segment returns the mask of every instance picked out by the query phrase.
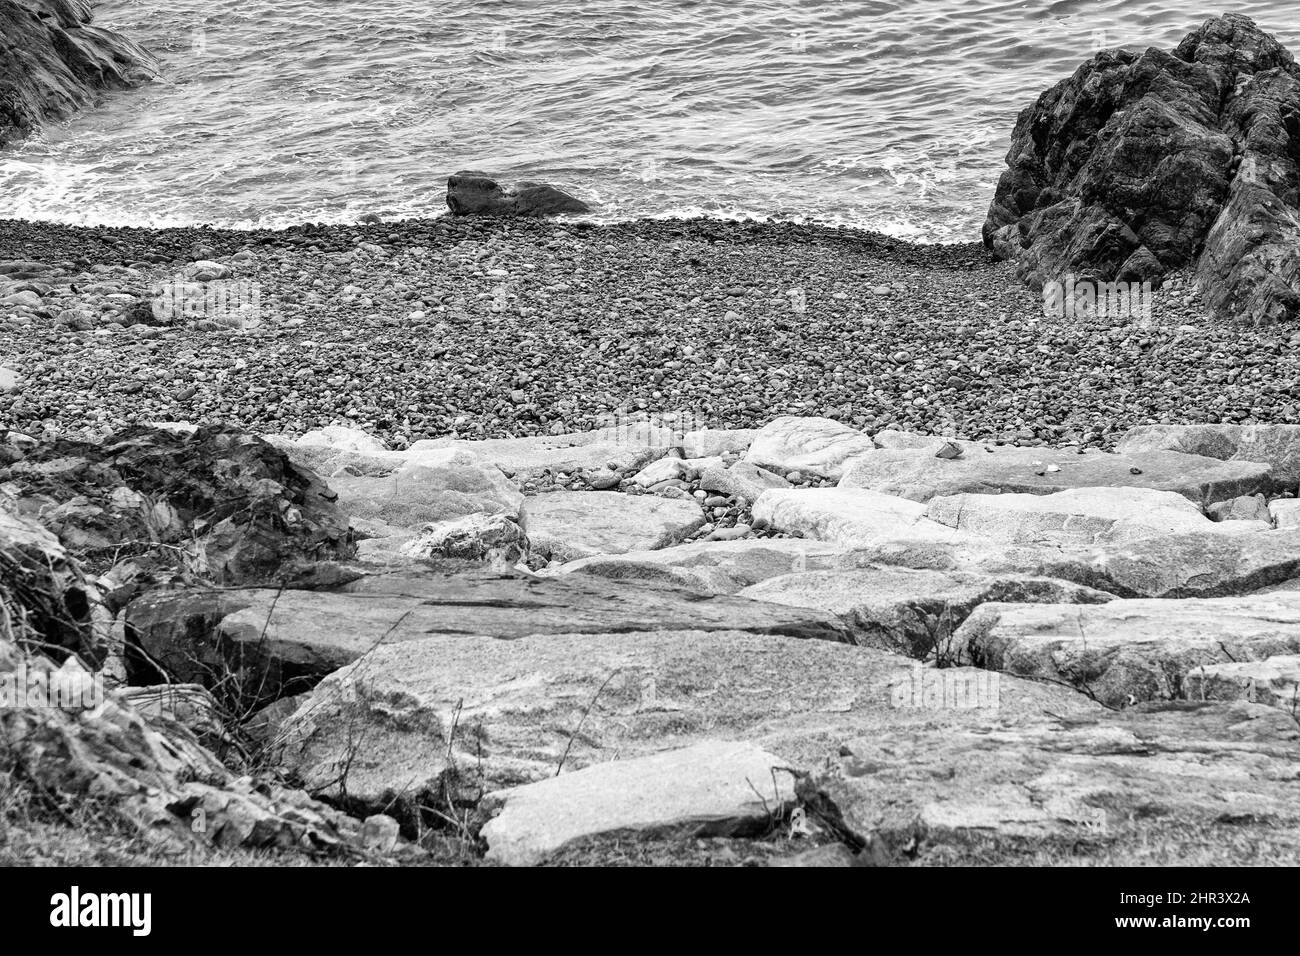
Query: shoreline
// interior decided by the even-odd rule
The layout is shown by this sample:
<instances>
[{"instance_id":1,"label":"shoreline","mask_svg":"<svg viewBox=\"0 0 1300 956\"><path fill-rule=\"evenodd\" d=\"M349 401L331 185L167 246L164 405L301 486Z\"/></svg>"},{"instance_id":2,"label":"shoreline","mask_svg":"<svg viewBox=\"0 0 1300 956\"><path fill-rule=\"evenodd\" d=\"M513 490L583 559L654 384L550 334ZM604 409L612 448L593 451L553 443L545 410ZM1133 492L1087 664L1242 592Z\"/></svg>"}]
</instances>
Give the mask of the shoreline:
<instances>
[{"instance_id":1,"label":"shoreline","mask_svg":"<svg viewBox=\"0 0 1300 956\"><path fill-rule=\"evenodd\" d=\"M0 221L0 260L38 260L59 268L39 278L27 306L0 303L0 361L25 379L18 391L0 397L0 417L17 430L96 431L146 421L229 422L258 432L294 435L337 422L360 428L400 448L420 438L524 436L590 430L618 409L657 415L686 411L710 427L753 427L782 415L825 415L867 431L891 427L977 440L1107 447L1127 427L1151 422L1300 422L1300 360L1288 354L1286 329L1233 327L1231 336L1203 313L1180 276L1156 292L1150 325L1094 317L1063 321L1044 317L1042 298L979 244L922 244L841 226L703 219L593 224L582 221L440 217L387 223L297 226L282 230L73 226L17 220ZM120 326L145 314L156 288L182 276L195 260L215 260L259 293L260 328L237 331L200 324Z\"/></svg>"}]
</instances>

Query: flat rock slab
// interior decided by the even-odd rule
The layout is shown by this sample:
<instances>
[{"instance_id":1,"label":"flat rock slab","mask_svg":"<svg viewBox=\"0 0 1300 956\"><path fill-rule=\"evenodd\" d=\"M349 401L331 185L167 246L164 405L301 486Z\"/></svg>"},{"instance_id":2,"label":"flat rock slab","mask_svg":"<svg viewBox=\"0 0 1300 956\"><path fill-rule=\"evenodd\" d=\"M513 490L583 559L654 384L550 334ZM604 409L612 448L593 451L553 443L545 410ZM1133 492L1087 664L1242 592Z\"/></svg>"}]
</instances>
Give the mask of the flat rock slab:
<instances>
[{"instance_id":1,"label":"flat rock slab","mask_svg":"<svg viewBox=\"0 0 1300 956\"><path fill-rule=\"evenodd\" d=\"M212 686L238 668L270 698L298 692L380 644L454 638L469 634L508 639L545 633L632 632L650 629L705 631L716 629L847 642L850 636L844 624L829 612L794 608L728 596L710 597L646 582L621 582L583 575L544 579L515 573L464 572L444 573L430 571L378 574L358 580L339 591L279 591L271 589L165 592L137 598L126 610L127 639L175 680ZM156 667L136 654L133 666L152 684L161 680Z\"/></svg>"},{"instance_id":2,"label":"flat rock slab","mask_svg":"<svg viewBox=\"0 0 1300 956\"><path fill-rule=\"evenodd\" d=\"M553 492L526 498L521 521L534 553L558 561L567 561L599 555L662 548L684 540L706 523L704 514L694 499L673 499L647 495L631 495L614 492Z\"/></svg>"},{"instance_id":3,"label":"flat rock slab","mask_svg":"<svg viewBox=\"0 0 1300 956\"><path fill-rule=\"evenodd\" d=\"M580 471L597 471L613 465L622 470L635 470L682 447L686 436L671 429L647 423L630 423L587 432L509 439L489 439L472 441L457 439L438 439L413 442L410 450L417 453L428 449L455 448L469 452L495 465L507 474L519 480L540 476L546 473L572 473Z\"/></svg>"},{"instance_id":4,"label":"flat rock slab","mask_svg":"<svg viewBox=\"0 0 1300 956\"><path fill-rule=\"evenodd\" d=\"M1199 425L1148 425L1135 427L1126 432L1117 445L1116 450L1123 453L1136 453L1157 450L1169 450L1235 462L1256 462L1268 465L1276 484L1294 489L1300 482L1300 425L1246 425L1203 424Z\"/></svg>"},{"instance_id":5,"label":"flat rock slab","mask_svg":"<svg viewBox=\"0 0 1300 956\"><path fill-rule=\"evenodd\" d=\"M1059 604L1102 603L1115 599L1113 595L1064 581L1042 578L1008 576L998 577L950 571L916 570L892 567L869 567L854 570L810 571L772 578L742 590L739 596L795 606L824 609L839 615L849 623L858 644L897 652L919 660L935 653L946 655L948 642L961 623L980 605L991 601Z\"/></svg>"},{"instance_id":6,"label":"flat rock slab","mask_svg":"<svg viewBox=\"0 0 1300 956\"><path fill-rule=\"evenodd\" d=\"M856 551L855 558L862 564L886 564L923 569L968 571L989 574L1017 574L1064 579L1126 597L1178 598L1222 597L1249 593L1300 577L1300 530L1227 535L1215 530L1158 536L1092 547L1039 544L1010 544L969 536L957 542L902 540L880 542Z\"/></svg>"},{"instance_id":7,"label":"flat rock slab","mask_svg":"<svg viewBox=\"0 0 1300 956\"><path fill-rule=\"evenodd\" d=\"M675 583L708 593L733 593L764 580L794 572L858 567L872 562L855 551L814 541L782 538L753 538L744 540L692 542L658 550L629 552L617 555L599 555L552 566L539 573L545 576L583 573L618 579L648 580Z\"/></svg>"},{"instance_id":8,"label":"flat rock slab","mask_svg":"<svg viewBox=\"0 0 1300 956\"><path fill-rule=\"evenodd\" d=\"M1294 787L1300 776L1300 731L1286 715L1256 704L1178 704L1140 706L1078 720L1060 715L959 725L943 735L887 726L846 744L847 755L814 781L839 810L847 828L869 841L880 858L903 864L919 845L929 850L991 844L995 857L1019 851L1027 862L1053 847L1064 858L1076 857L1080 840L1123 849L1141 844L1143 827L1223 828L1225 842L1234 840L1244 821L1262 821L1270 832L1300 825Z\"/></svg>"},{"instance_id":9,"label":"flat rock slab","mask_svg":"<svg viewBox=\"0 0 1300 956\"><path fill-rule=\"evenodd\" d=\"M899 656L847 645L733 631L644 631L639 632L537 635L507 642L482 635L381 645L358 662L327 677L282 728L281 766L324 793L340 793L340 769L346 766L348 796L381 805L402 793L408 800L436 791L448 770L460 768L461 781L494 790L554 777L562 758L566 770L676 749L710 739L747 740L798 767L818 767L845 739L884 726L909 727L915 734L1000 715L1008 719L1049 710L1066 715L1098 714L1101 708L1068 688L1046 686L967 668L946 672L944 680L959 682L998 680L990 707L946 707L910 693L918 668Z\"/></svg>"},{"instance_id":10,"label":"flat rock slab","mask_svg":"<svg viewBox=\"0 0 1300 956\"><path fill-rule=\"evenodd\" d=\"M1271 485L1269 465L1240 461L1226 462L1210 457L1160 450L1121 455L1095 451L1079 454L1076 450L1006 446L967 446L959 458L937 458L931 449L882 451L854 459L839 482L839 487L866 488L919 501L962 493L992 494L1007 493L1047 494L1082 487L1138 487L1174 492L1200 504L1261 492Z\"/></svg>"},{"instance_id":11,"label":"flat rock slab","mask_svg":"<svg viewBox=\"0 0 1300 956\"><path fill-rule=\"evenodd\" d=\"M1224 523L1211 522L1191 501L1173 492L1136 488L1077 488L1046 495L1018 494L977 495L963 494L933 498L923 512L928 519L961 532L1012 543L1082 545L1124 541L1179 532L1215 532L1223 534L1256 532L1268 526L1258 522L1237 521Z\"/></svg>"},{"instance_id":12,"label":"flat rock slab","mask_svg":"<svg viewBox=\"0 0 1300 956\"><path fill-rule=\"evenodd\" d=\"M1024 677L1059 682L1079 688L1108 706L1122 707L1137 701L1186 699L1185 678L1194 668L1220 663L1262 660L1277 655L1300 654L1300 592L1279 593L1230 598L1169 600L1131 599L1096 605L1042 605L987 603L975 610L955 633L952 644L960 662Z\"/></svg>"},{"instance_id":13,"label":"flat rock slab","mask_svg":"<svg viewBox=\"0 0 1300 956\"><path fill-rule=\"evenodd\" d=\"M731 835L765 827L794 799L793 776L779 769L786 765L784 760L749 743L705 741L688 747L633 759L605 762L489 796L488 802L499 809L479 833L488 845L486 859L514 866L537 865L565 845L580 838L627 830L646 836L671 832L691 836Z\"/></svg>"},{"instance_id":14,"label":"flat rock slab","mask_svg":"<svg viewBox=\"0 0 1300 956\"><path fill-rule=\"evenodd\" d=\"M706 469L700 477L700 486L704 491L743 498L752 503L765 491L771 489L787 489L792 486L784 477L745 461L739 461L729 467L713 466Z\"/></svg>"},{"instance_id":15,"label":"flat rock slab","mask_svg":"<svg viewBox=\"0 0 1300 956\"><path fill-rule=\"evenodd\" d=\"M745 456L747 462L783 475L794 470L824 478L837 479L841 477L846 462L859 455L873 453L878 449L869 436L835 420L813 417L780 417L758 429Z\"/></svg>"},{"instance_id":16,"label":"flat rock slab","mask_svg":"<svg viewBox=\"0 0 1300 956\"><path fill-rule=\"evenodd\" d=\"M1245 661L1203 665L1190 670L1184 680L1184 692L1187 699L1199 701L1220 701L1243 700L1275 707L1292 716L1300 716L1300 655L1276 655L1263 660Z\"/></svg>"},{"instance_id":17,"label":"flat rock slab","mask_svg":"<svg viewBox=\"0 0 1300 956\"><path fill-rule=\"evenodd\" d=\"M963 536L956 530L927 517L925 504L863 489L817 488L810 489L770 490L762 493L752 507L753 518L777 530L796 534L808 539L832 543L847 548L865 547L883 540L905 538L920 540L957 540Z\"/></svg>"}]
</instances>

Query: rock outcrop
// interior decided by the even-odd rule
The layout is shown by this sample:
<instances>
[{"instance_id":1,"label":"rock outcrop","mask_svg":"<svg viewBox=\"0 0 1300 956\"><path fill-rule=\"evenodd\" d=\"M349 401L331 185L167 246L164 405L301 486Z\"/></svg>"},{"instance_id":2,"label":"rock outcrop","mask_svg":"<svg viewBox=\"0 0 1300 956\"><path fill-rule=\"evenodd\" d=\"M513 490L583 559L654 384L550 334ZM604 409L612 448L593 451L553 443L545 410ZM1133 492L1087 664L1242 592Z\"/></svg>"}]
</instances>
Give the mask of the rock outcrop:
<instances>
[{"instance_id":1,"label":"rock outcrop","mask_svg":"<svg viewBox=\"0 0 1300 956\"><path fill-rule=\"evenodd\" d=\"M1300 67L1275 39L1245 16L1229 15L1208 21L1171 51L1102 51L1020 113L1003 173L983 230L985 244L1001 257L1015 260L1020 276L1031 283L1065 282L1070 275L1101 281L1160 281L1174 270L1194 265L1208 305L1219 315L1261 323L1300 316Z\"/></svg>"},{"instance_id":2,"label":"rock outcrop","mask_svg":"<svg viewBox=\"0 0 1300 956\"><path fill-rule=\"evenodd\" d=\"M0 113L0 147L28 135L48 119L60 119L93 104L101 92L135 86L150 80L157 70L153 57L133 42L112 31L92 26L91 5L83 0L0 0Z\"/></svg>"},{"instance_id":3,"label":"rock outcrop","mask_svg":"<svg viewBox=\"0 0 1300 956\"><path fill-rule=\"evenodd\" d=\"M521 216L532 217L590 212L590 208L586 203L550 185L524 181L510 187L503 187L483 173L463 171L449 176L447 184L447 205L453 215Z\"/></svg>"}]
</instances>

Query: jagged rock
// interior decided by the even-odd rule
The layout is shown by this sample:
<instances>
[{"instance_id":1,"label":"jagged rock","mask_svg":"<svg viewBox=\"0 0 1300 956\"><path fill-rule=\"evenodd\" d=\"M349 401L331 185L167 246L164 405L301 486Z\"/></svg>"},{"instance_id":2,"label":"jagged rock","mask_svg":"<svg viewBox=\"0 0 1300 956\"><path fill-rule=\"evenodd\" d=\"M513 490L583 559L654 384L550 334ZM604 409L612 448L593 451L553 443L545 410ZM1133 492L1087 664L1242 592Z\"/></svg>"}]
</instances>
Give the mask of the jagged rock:
<instances>
[{"instance_id":1,"label":"jagged rock","mask_svg":"<svg viewBox=\"0 0 1300 956\"><path fill-rule=\"evenodd\" d=\"M87 578L54 535L32 520L20 517L0 506L0 606L3 610L9 637L26 646L37 647L49 654L76 654L89 664L97 664L103 660L111 617L103 614L101 592L97 585Z\"/></svg>"},{"instance_id":2,"label":"jagged rock","mask_svg":"<svg viewBox=\"0 0 1300 956\"><path fill-rule=\"evenodd\" d=\"M421 560L441 557L487 562L502 568L512 567L525 557L529 550L528 538L521 526L505 514L473 514L457 520L428 525L418 530L414 536L400 545L398 549L403 556Z\"/></svg>"},{"instance_id":3,"label":"jagged rock","mask_svg":"<svg viewBox=\"0 0 1300 956\"><path fill-rule=\"evenodd\" d=\"M1268 526L1262 523L1242 522L1216 523L1209 520L1194 503L1173 492L1136 488L1077 488L1046 495L1012 494L981 495L963 494L933 498L925 508L926 519L962 532L1018 544L1047 543L1087 545L1117 542L1188 531L1229 534L1260 531Z\"/></svg>"},{"instance_id":4,"label":"jagged rock","mask_svg":"<svg viewBox=\"0 0 1300 956\"><path fill-rule=\"evenodd\" d=\"M381 645L478 635L509 639L538 634L654 630L733 630L840 641L850 638L844 625L830 613L723 596L708 597L648 583L624 583L583 575L541 579L526 575L475 571L448 573L430 569L421 572L380 574L360 579L335 592L258 589L165 592L138 597L125 611L127 665L133 683L155 683L162 678L253 694L266 700L306 690L321 678Z\"/></svg>"},{"instance_id":5,"label":"jagged rock","mask_svg":"<svg viewBox=\"0 0 1300 956\"><path fill-rule=\"evenodd\" d=\"M962 536L959 532L926 516L926 505L889 495L863 489L818 488L764 491L752 506L753 517L775 529L848 548L864 547L884 540L906 538L917 540L957 540Z\"/></svg>"},{"instance_id":6,"label":"jagged rock","mask_svg":"<svg viewBox=\"0 0 1300 956\"><path fill-rule=\"evenodd\" d=\"M488 796L488 812L494 816L479 832L487 844L486 859L512 866L536 865L567 844L584 837L623 831L645 835L677 834L695 837L739 834L767 829L794 800L793 776L783 770L786 761L751 744L719 741L704 741L689 747L626 760L609 761Z\"/></svg>"},{"instance_id":7,"label":"jagged rock","mask_svg":"<svg viewBox=\"0 0 1300 956\"><path fill-rule=\"evenodd\" d=\"M877 451L871 437L835 420L814 417L780 417L760 428L754 436L744 459L752 464L783 474L794 470L824 478L840 479L847 461L859 456Z\"/></svg>"},{"instance_id":8,"label":"jagged rock","mask_svg":"<svg viewBox=\"0 0 1300 956\"><path fill-rule=\"evenodd\" d=\"M996 577L959 572L880 567L869 567L851 570L806 571L775 577L738 592L741 597L830 611L847 620L857 644L900 653L921 660L948 643L954 631L977 607L988 602L1071 604L1103 603L1114 599L1114 595L1056 579L1013 576Z\"/></svg>"},{"instance_id":9,"label":"jagged rock","mask_svg":"<svg viewBox=\"0 0 1300 956\"><path fill-rule=\"evenodd\" d=\"M1194 668L1208 664L1261 660L1275 655L1300 653L1300 592L1229 598L1170 600L1119 600L1099 605L1019 605L988 603L975 610L952 637L953 651L959 661L1033 679L1055 681L1078 687L1108 706L1123 706L1135 701L1185 699L1184 677Z\"/></svg>"},{"instance_id":10,"label":"jagged rock","mask_svg":"<svg viewBox=\"0 0 1300 956\"><path fill-rule=\"evenodd\" d=\"M768 579L794 572L858 567L872 562L855 551L814 541L796 539L763 538L733 541L702 541L656 550L627 552L619 555L598 555L548 567L539 573L545 576L581 573L616 579L643 580L677 583L706 593L729 594Z\"/></svg>"},{"instance_id":11,"label":"jagged rock","mask_svg":"<svg viewBox=\"0 0 1300 956\"><path fill-rule=\"evenodd\" d=\"M550 185L531 182L521 182L512 187L503 187L483 173L463 171L449 176L447 184L447 205L453 215L525 216L532 217L591 212L590 207L580 200Z\"/></svg>"},{"instance_id":12,"label":"jagged rock","mask_svg":"<svg viewBox=\"0 0 1300 956\"><path fill-rule=\"evenodd\" d=\"M798 767L819 766L843 739L887 726L938 733L972 719L969 709L933 709L907 695L913 673L898 656L842 644L723 630L657 630L649 619L643 631L577 634L552 633L505 641L473 636L381 646L358 663L328 676L281 729L281 766L319 794L346 793L366 805L382 806L397 798L415 801L443 791L444 784L493 790L555 777L558 767L575 770L616 759L621 761L714 739L747 740ZM998 685L998 711L1009 717L1049 710L1067 716L1094 713L1101 709L1073 691L1004 677ZM967 669L952 674L986 681L992 675Z\"/></svg>"},{"instance_id":13,"label":"jagged rock","mask_svg":"<svg viewBox=\"0 0 1300 956\"><path fill-rule=\"evenodd\" d=\"M1259 462L1270 466L1273 480L1277 485L1294 489L1300 485L1300 425L1240 425L1200 424L1196 425L1145 425L1129 429L1115 446L1118 453L1132 454L1161 450L1168 450L1234 462Z\"/></svg>"},{"instance_id":14,"label":"jagged rock","mask_svg":"<svg viewBox=\"0 0 1300 956\"><path fill-rule=\"evenodd\" d=\"M1184 693L1187 699L1197 701L1247 701L1277 708L1294 717L1300 717L1300 655L1277 655L1266 659L1202 665L1191 669L1184 677Z\"/></svg>"},{"instance_id":15,"label":"jagged rock","mask_svg":"<svg viewBox=\"0 0 1300 956\"><path fill-rule=\"evenodd\" d=\"M553 492L526 498L521 521L534 553L560 562L598 555L662 548L686 539L705 523L705 516L694 499L670 499L646 495L635 496L609 492Z\"/></svg>"},{"instance_id":16,"label":"jagged rock","mask_svg":"<svg viewBox=\"0 0 1300 956\"><path fill-rule=\"evenodd\" d=\"M1006 493L1048 494L1079 487L1133 487L1172 491L1201 504L1264 491L1272 485L1268 465L1246 462L1225 462L1211 458L1166 451L1153 451L1124 455L1093 451L1080 454L1077 450L999 446L986 450L981 446L954 459L937 457L930 449L883 450L854 460L838 483L841 488L865 488L924 502L937 496L965 493L993 494Z\"/></svg>"},{"instance_id":17,"label":"jagged rock","mask_svg":"<svg viewBox=\"0 0 1300 956\"><path fill-rule=\"evenodd\" d=\"M66 118L79 109L91 106L103 91L133 87L151 79L158 69L155 59L138 45L110 30L92 26L91 5L83 0L0 0L0 34L6 41L0 49L0 75L5 79L0 105L0 147L39 128L45 120ZM7 274L20 277L31 270L10 269Z\"/></svg>"},{"instance_id":18,"label":"jagged rock","mask_svg":"<svg viewBox=\"0 0 1300 956\"><path fill-rule=\"evenodd\" d=\"M1100 52L1019 114L1001 178L983 230L985 244L1001 257L1016 260L1019 275L1034 283L1063 282L1072 274L1122 281L1158 281L1175 269L1194 263L1209 304L1220 315L1257 321L1285 319L1300 314L1300 159L1300 70L1286 50L1245 16L1229 15L1208 20L1170 53L1157 50Z\"/></svg>"},{"instance_id":19,"label":"jagged rock","mask_svg":"<svg viewBox=\"0 0 1300 956\"><path fill-rule=\"evenodd\" d=\"M346 520L334 503L335 494L311 472L295 466L281 453L259 438L222 426L206 426L189 435L135 425L99 443L65 440L42 444L0 472L19 512L36 516L70 549L90 554L119 556L121 551L144 551L155 565L181 568L220 583L269 582L299 572L305 562L348 556L353 548Z\"/></svg>"},{"instance_id":20,"label":"jagged rock","mask_svg":"<svg viewBox=\"0 0 1300 956\"><path fill-rule=\"evenodd\" d=\"M1259 704L1144 704L1121 713L1101 713L1075 718L1050 712L1014 719L1004 712L966 712L970 719L945 733L917 733L913 728L883 726L846 743L841 760L806 784L837 808L843 827L874 844L889 862L903 864L920 851L942 860L943 851L977 842L1012 853L1026 852L1025 838L1038 852L1055 846L1065 858L1073 855L1082 840L1121 850L1140 848L1147 827L1176 825L1190 833L1218 832L1226 843L1240 840L1243 825L1266 820L1269 834L1300 824L1293 788L1300 769L1300 732L1289 717Z\"/></svg>"}]
</instances>

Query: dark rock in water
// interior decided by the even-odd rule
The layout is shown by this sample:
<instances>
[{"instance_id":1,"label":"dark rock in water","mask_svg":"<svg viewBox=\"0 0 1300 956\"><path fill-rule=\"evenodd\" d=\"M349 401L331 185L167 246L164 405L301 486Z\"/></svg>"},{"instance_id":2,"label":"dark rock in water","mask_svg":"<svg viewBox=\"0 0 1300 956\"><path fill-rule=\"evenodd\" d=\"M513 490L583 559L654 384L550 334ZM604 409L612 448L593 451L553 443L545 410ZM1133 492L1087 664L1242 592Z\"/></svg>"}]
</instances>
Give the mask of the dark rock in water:
<instances>
[{"instance_id":1,"label":"dark rock in water","mask_svg":"<svg viewBox=\"0 0 1300 956\"><path fill-rule=\"evenodd\" d=\"M0 471L0 478L16 496L15 511L34 515L69 548L109 563L142 552L153 565L185 571L190 577L224 583L280 581L297 573L303 562L349 556L353 550L347 517L337 509L333 492L310 471L292 464L284 454L259 438L225 426L206 426L190 434L136 425L99 443L65 440L40 445Z\"/></svg>"},{"instance_id":2,"label":"dark rock in water","mask_svg":"<svg viewBox=\"0 0 1300 956\"><path fill-rule=\"evenodd\" d=\"M480 215L537 217L567 213L583 213L591 211L587 204L552 186L530 182L522 182L512 187L503 187L483 173L463 171L448 177L447 205L454 215Z\"/></svg>"},{"instance_id":3,"label":"dark rock in water","mask_svg":"<svg viewBox=\"0 0 1300 956\"><path fill-rule=\"evenodd\" d=\"M1172 51L1112 51L1098 54L1019 114L1004 172L983 229L984 243L1001 257L1016 260L1021 278L1036 283L1063 281L1071 274L1103 281L1159 281L1173 270L1195 263L1210 306L1219 314L1261 322L1300 316L1300 67L1280 44L1244 16L1230 15L1209 20Z\"/></svg>"},{"instance_id":4,"label":"dark rock in water","mask_svg":"<svg viewBox=\"0 0 1300 956\"><path fill-rule=\"evenodd\" d=\"M45 120L62 118L93 104L100 91L133 87L152 78L157 68L152 56L133 42L109 30L91 26L91 6L82 0L0 0L0 105L0 146L29 134Z\"/></svg>"}]
</instances>

